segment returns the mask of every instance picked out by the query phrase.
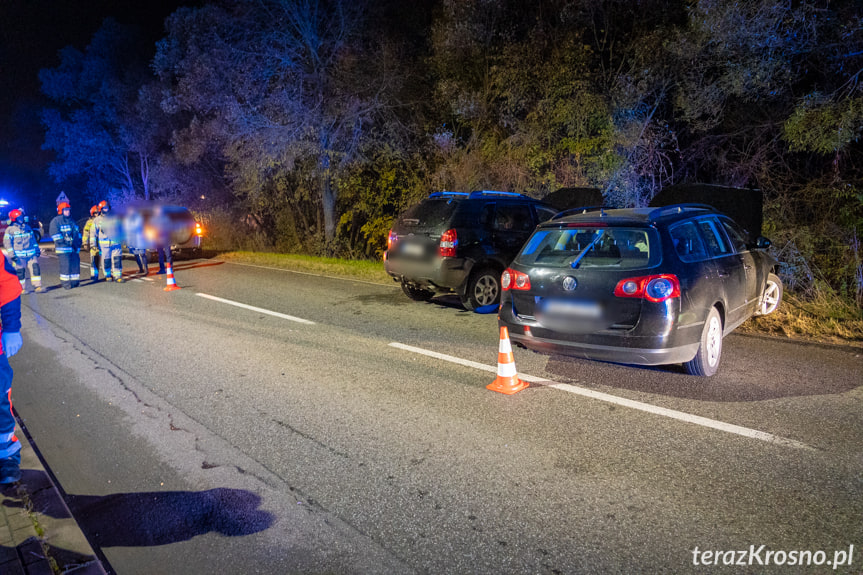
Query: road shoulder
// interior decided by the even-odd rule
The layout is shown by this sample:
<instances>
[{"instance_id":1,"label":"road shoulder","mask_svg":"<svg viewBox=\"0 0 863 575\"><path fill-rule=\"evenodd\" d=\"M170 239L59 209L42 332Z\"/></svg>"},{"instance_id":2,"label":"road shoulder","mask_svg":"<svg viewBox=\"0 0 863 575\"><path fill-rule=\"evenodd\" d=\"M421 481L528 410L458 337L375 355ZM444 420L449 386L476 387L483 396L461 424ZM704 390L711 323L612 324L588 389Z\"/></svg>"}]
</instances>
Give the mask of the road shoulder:
<instances>
[{"instance_id":1,"label":"road shoulder","mask_svg":"<svg viewBox=\"0 0 863 575\"><path fill-rule=\"evenodd\" d=\"M35 575L57 573L81 575L104 575L106 572L68 508L57 486L43 464L26 434L20 427L16 427L16 434L21 444L21 459L22 479L19 483L0 490L0 505L2 512L0 523L0 573Z\"/></svg>"}]
</instances>

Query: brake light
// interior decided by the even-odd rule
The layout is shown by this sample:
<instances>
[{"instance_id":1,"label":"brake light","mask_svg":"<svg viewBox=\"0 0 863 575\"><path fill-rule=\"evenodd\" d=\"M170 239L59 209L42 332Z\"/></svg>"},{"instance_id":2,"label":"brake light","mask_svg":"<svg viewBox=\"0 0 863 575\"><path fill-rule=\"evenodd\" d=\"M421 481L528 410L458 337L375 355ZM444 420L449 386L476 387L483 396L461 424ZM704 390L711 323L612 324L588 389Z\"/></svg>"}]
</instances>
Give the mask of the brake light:
<instances>
[{"instance_id":1,"label":"brake light","mask_svg":"<svg viewBox=\"0 0 863 575\"><path fill-rule=\"evenodd\" d=\"M508 268L502 273L501 280L502 291L515 290L526 291L531 289L530 280L528 275L510 268Z\"/></svg>"},{"instance_id":2,"label":"brake light","mask_svg":"<svg viewBox=\"0 0 863 575\"><path fill-rule=\"evenodd\" d=\"M618 297L643 298L651 302L661 302L671 298L680 297L680 288L679 281L676 275L672 274L661 274L657 275L643 276L624 279L617 283L613 294Z\"/></svg>"},{"instance_id":3,"label":"brake light","mask_svg":"<svg viewBox=\"0 0 863 575\"><path fill-rule=\"evenodd\" d=\"M392 230L390 230L388 234L387 241L387 252L391 249L398 239L398 235Z\"/></svg>"},{"instance_id":4,"label":"brake light","mask_svg":"<svg viewBox=\"0 0 863 575\"><path fill-rule=\"evenodd\" d=\"M199 236L201 236L203 235L203 231L202 227L200 223L196 223L195 226L195 234Z\"/></svg>"},{"instance_id":5,"label":"brake light","mask_svg":"<svg viewBox=\"0 0 863 575\"><path fill-rule=\"evenodd\" d=\"M458 243L457 235L455 229L448 229L441 236L439 246L439 256L444 257L456 257L456 250Z\"/></svg>"}]
</instances>

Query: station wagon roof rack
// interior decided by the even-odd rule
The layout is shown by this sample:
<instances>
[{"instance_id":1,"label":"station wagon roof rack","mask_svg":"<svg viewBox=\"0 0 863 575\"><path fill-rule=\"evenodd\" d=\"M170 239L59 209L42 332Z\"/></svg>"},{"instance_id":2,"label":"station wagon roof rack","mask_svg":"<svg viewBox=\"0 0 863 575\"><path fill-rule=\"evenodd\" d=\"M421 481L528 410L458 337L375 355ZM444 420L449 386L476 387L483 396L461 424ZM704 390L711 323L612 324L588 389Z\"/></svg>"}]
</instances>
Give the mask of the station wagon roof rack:
<instances>
[{"instance_id":1,"label":"station wagon roof rack","mask_svg":"<svg viewBox=\"0 0 863 575\"><path fill-rule=\"evenodd\" d=\"M428 197L430 198L441 197L469 197L469 193L464 192L444 191L432 192Z\"/></svg>"},{"instance_id":2,"label":"station wagon roof rack","mask_svg":"<svg viewBox=\"0 0 863 575\"><path fill-rule=\"evenodd\" d=\"M601 216L605 216L604 207L602 206L584 206L586 207L581 207L569 209L560 212L551 218L552 220L556 220L566 216L578 213L587 213L597 211L601 212Z\"/></svg>"},{"instance_id":3,"label":"station wagon roof rack","mask_svg":"<svg viewBox=\"0 0 863 575\"><path fill-rule=\"evenodd\" d=\"M469 198L478 198L486 196L501 196L519 198L530 199L525 195L520 193L514 192L499 191L489 190L477 190L470 193Z\"/></svg>"},{"instance_id":4,"label":"station wagon roof rack","mask_svg":"<svg viewBox=\"0 0 863 575\"><path fill-rule=\"evenodd\" d=\"M681 213L685 211L703 211L716 212L717 210L710 205L697 203L685 203L683 204L675 204L656 208L649 213L648 218L653 219L668 214L677 213Z\"/></svg>"}]
</instances>

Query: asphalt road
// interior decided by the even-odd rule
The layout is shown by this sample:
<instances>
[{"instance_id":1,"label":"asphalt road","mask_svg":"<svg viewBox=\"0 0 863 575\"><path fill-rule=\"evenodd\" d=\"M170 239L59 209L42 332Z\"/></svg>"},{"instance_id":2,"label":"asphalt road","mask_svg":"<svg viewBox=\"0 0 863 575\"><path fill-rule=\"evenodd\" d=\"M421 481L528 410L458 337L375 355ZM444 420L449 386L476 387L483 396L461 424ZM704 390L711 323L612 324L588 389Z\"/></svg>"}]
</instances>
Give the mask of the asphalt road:
<instances>
[{"instance_id":1,"label":"asphalt road","mask_svg":"<svg viewBox=\"0 0 863 575\"><path fill-rule=\"evenodd\" d=\"M117 285L104 283L23 296L24 350L13 359L15 407L66 493L78 521L118 574L305 573L596 573L862 572L863 564L863 394L860 350L735 335L726 338L721 372L710 380L687 376L679 366L649 369L547 356L515 349L517 371L534 381L528 389L509 397L484 388L495 378L498 342L495 316L467 313L451 298L416 304L390 286L196 259L175 265L179 291L164 293L164 275ZM747 551L745 566L701 565L717 560L702 551ZM789 568L792 551L824 552L821 567ZM44 257L43 278L57 283L57 259ZM768 551L784 553L786 566L759 565ZM850 566L826 566L854 545Z\"/></svg>"}]
</instances>

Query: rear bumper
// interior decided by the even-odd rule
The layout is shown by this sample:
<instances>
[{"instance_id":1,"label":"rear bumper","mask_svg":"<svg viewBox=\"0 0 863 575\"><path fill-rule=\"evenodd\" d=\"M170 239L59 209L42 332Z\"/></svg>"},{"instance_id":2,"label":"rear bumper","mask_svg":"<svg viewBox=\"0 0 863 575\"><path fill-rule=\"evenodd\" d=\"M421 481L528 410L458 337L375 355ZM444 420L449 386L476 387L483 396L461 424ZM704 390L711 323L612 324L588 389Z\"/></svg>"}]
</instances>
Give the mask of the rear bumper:
<instances>
[{"instance_id":1,"label":"rear bumper","mask_svg":"<svg viewBox=\"0 0 863 575\"><path fill-rule=\"evenodd\" d=\"M536 322L525 320L513 313L512 307L504 304L501 308L499 316L501 326L507 326L512 342L529 349L552 354L559 354L586 359L647 366L683 363L693 359L700 344L701 326L694 325L681 332L673 329L667 334L658 335L654 332L642 333L638 325L633 329L610 329L584 334L569 334L545 328Z\"/></svg>"},{"instance_id":2,"label":"rear bumper","mask_svg":"<svg viewBox=\"0 0 863 575\"><path fill-rule=\"evenodd\" d=\"M405 258L389 259L385 253L384 263L385 271L396 281L403 281L421 288L438 292L445 291L457 291L463 285L469 274L471 265L470 261L462 258L436 258L427 261L411 260Z\"/></svg>"},{"instance_id":3,"label":"rear bumper","mask_svg":"<svg viewBox=\"0 0 863 575\"><path fill-rule=\"evenodd\" d=\"M683 363L690 361L695 355L698 349L698 343L666 348L625 347L612 345L605 345L548 338L524 333L516 333L510 330L510 338L515 343L536 351L559 354L587 359L627 364L648 366Z\"/></svg>"}]
</instances>

